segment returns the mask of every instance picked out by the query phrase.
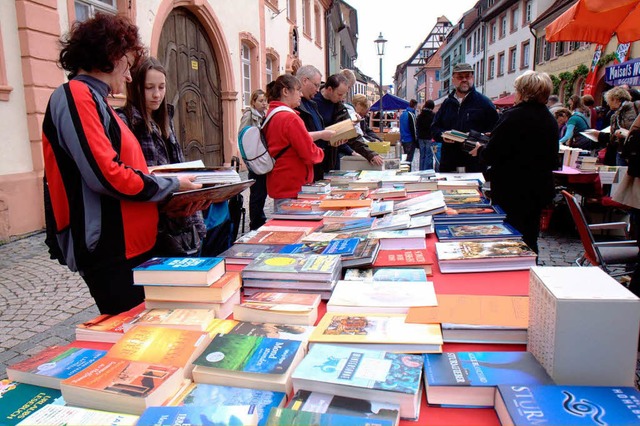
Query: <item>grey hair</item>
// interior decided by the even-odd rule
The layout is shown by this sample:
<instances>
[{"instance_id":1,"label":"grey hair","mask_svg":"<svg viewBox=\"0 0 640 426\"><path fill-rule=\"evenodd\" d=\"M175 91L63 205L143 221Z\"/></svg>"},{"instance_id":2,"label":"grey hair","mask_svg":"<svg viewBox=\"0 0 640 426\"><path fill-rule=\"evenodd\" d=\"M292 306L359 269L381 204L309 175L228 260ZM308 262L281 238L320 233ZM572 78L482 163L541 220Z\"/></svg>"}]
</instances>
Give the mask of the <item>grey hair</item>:
<instances>
[{"instance_id":1,"label":"grey hair","mask_svg":"<svg viewBox=\"0 0 640 426\"><path fill-rule=\"evenodd\" d=\"M304 65L297 70L295 75L299 79L307 78L310 79L318 75L322 76L322 74L315 66L311 65Z\"/></svg>"}]
</instances>

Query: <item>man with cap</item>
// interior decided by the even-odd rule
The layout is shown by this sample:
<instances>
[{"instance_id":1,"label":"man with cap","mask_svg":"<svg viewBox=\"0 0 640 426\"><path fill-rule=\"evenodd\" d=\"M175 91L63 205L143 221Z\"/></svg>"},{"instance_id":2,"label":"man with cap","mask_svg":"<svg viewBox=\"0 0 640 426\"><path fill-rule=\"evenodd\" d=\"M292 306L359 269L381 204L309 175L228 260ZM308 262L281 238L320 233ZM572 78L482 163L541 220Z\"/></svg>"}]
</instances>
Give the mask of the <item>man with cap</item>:
<instances>
[{"instance_id":1,"label":"man with cap","mask_svg":"<svg viewBox=\"0 0 640 426\"><path fill-rule=\"evenodd\" d=\"M462 144L442 138L442 132L449 130L457 130L463 132L473 130L484 133L490 133L497 122L498 114L495 107L490 99L475 90L474 83L474 72L472 67L465 63L460 63L453 66L452 77L452 84L454 88L442 104L435 116L432 126L432 137L439 142L443 142L440 163L440 172L456 172L463 168L467 172L484 172L484 167L480 165L476 157L473 157L463 150Z\"/></svg>"}]
</instances>

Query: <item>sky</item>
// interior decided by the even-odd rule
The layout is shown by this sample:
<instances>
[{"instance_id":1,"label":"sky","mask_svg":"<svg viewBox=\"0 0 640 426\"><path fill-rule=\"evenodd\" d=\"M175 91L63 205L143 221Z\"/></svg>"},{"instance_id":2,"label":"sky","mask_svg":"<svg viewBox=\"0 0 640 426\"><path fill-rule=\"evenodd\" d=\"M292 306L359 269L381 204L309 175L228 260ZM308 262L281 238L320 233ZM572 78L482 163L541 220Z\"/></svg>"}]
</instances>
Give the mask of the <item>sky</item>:
<instances>
[{"instance_id":1,"label":"sky","mask_svg":"<svg viewBox=\"0 0 640 426\"><path fill-rule=\"evenodd\" d=\"M454 26L465 12L473 7L477 0L344 0L357 11L358 21L358 37L356 66L365 74L377 81L380 79L380 65L374 41L378 38L381 31L387 41L383 58L383 85L393 84L393 78L397 65L409 59L434 26L438 17L444 15Z\"/></svg>"}]
</instances>

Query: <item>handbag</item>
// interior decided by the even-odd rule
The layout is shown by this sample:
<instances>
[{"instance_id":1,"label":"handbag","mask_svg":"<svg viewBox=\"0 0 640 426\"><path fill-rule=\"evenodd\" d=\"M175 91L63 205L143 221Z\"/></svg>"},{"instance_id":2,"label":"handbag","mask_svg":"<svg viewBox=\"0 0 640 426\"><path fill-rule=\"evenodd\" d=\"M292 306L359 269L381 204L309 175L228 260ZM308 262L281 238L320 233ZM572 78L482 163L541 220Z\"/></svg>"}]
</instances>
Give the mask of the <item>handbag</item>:
<instances>
[{"instance_id":1,"label":"handbag","mask_svg":"<svg viewBox=\"0 0 640 426\"><path fill-rule=\"evenodd\" d=\"M187 257L197 255L200 249L201 243L201 239L195 224L191 223L185 218L173 218L161 215L158 229L158 233L156 243L154 250L156 256L169 257Z\"/></svg>"},{"instance_id":2,"label":"handbag","mask_svg":"<svg viewBox=\"0 0 640 426\"><path fill-rule=\"evenodd\" d=\"M623 159L625 159L628 165L627 174L632 177L640 177L640 131L632 130L628 135L623 145L621 155Z\"/></svg>"}]
</instances>

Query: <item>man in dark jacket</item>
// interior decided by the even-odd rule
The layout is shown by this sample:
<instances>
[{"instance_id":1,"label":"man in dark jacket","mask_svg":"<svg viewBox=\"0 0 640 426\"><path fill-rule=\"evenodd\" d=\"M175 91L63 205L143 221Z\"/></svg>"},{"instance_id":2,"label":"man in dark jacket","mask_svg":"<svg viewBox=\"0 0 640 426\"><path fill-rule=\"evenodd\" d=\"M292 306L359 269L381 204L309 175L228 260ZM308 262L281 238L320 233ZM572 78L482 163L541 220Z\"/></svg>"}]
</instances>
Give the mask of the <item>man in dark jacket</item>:
<instances>
[{"instance_id":1,"label":"man in dark jacket","mask_svg":"<svg viewBox=\"0 0 640 426\"><path fill-rule=\"evenodd\" d=\"M461 63L453 66L452 83L455 88L445 100L436 114L431 129L434 140L443 142L440 166L440 172L456 172L459 168L464 167L466 172L484 172L484 166L480 165L476 157L469 156L463 149L462 144L442 139L442 132L449 130L455 130L466 132L473 130L484 133L491 132L498 119L498 114L494 105L488 98L475 90L473 77L473 69L469 64Z\"/></svg>"},{"instance_id":2,"label":"man in dark jacket","mask_svg":"<svg viewBox=\"0 0 640 426\"><path fill-rule=\"evenodd\" d=\"M433 100L427 100L416 120L416 129L420 156L420 160L419 170L425 170L434 168L433 162L432 139L431 127L435 114L433 110L435 106Z\"/></svg>"}]
</instances>

